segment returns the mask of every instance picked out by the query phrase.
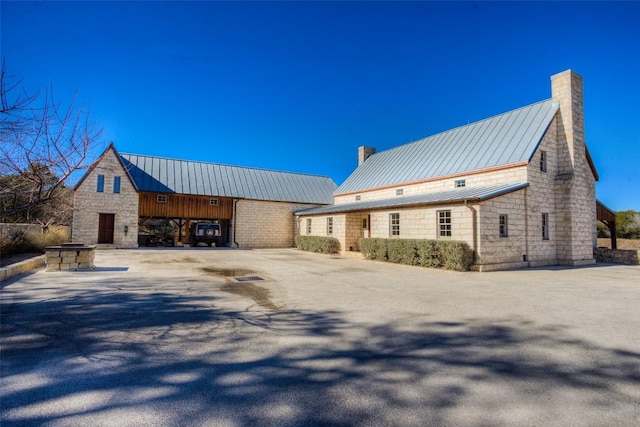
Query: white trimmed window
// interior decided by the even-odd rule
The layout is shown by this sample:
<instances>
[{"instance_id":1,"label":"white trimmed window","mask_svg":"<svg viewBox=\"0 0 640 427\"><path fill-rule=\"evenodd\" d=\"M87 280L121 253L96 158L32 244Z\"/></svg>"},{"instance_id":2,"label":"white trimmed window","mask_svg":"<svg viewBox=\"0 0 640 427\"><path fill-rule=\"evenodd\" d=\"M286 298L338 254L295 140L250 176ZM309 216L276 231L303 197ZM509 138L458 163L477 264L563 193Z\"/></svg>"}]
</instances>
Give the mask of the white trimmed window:
<instances>
[{"instance_id":1,"label":"white trimmed window","mask_svg":"<svg viewBox=\"0 0 640 427\"><path fill-rule=\"evenodd\" d=\"M499 233L500 237L508 237L508 219L507 215L499 215Z\"/></svg>"},{"instance_id":2,"label":"white trimmed window","mask_svg":"<svg viewBox=\"0 0 640 427\"><path fill-rule=\"evenodd\" d=\"M306 221L306 234L309 235L311 234L312 230L312 219L310 218L309 217Z\"/></svg>"},{"instance_id":3,"label":"white trimmed window","mask_svg":"<svg viewBox=\"0 0 640 427\"><path fill-rule=\"evenodd\" d=\"M218 199L216 198L211 198L210 201L210 205L215 206L219 205L218 204Z\"/></svg>"},{"instance_id":4,"label":"white trimmed window","mask_svg":"<svg viewBox=\"0 0 640 427\"><path fill-rule=\"evenodd\" d=\"M399 236L400 234L400 214L398 213L391 213L390 216L390 236Z\"/></svg>"},{"instance_id":5,"label":"white trimmed window","mask_svg":"<svg viewBox=\"0 0 640 427\"><path fill-rule=\"evenodd\" d=\"M356 195L355 197L355 201L359 201L361 200L361 196L360 195Z\"/></svg>"},{"instance_id":6,"label":"white trimmed window","mask_svg":"<svg viewBox=\"0 0 640 427\"><path fill-rule=\"evenodd\" d=\"M329 236L333 234L333 217L328 217L327 220L327 235L329 235Z\"/></svg>"},{"instance_id":7,"label":"white trimmed window","mask_svg":"<svg viewBox=\"0 0 640 427\"><path fill-rule=\"evenodd\" d=\"M455 182L455 186L456 188L465 187L466 185L466 180L462 179L463 180L456 180Z\"/></svg>"},{"instance_id":8,"label":"white trimmed window","mask_svg":"<svg viewBox=\"0 0 640 427\"><path fill-rule=\"evenodd\" d=\"M165 195L157 195L156 199L157 201L157 203L166 203L167 201L167 196Z\"/></svg>"},{"instance_id":9,"label":"white trimmed window","mask_svg":"<svg viewBox=\"0 0 640 427\"><path fill-rule=\"evenodd\" d=\"M400 196L403 195L403 189L396 189L396 196Z\"/></svg>"},{"instance_id":10,"label":"white trimmed window","mask_svg":"<svg viewBox=\"0 0 640 427\"><path fill-rule=\"evenodd\" d=\"M542 214L541 223L542 239L545 240L549 240L549 215L548 213L544 213Z\"/></svg>"},{"instance_id":11,"label":"white trimmed window","mask_svg":"<svg viewBox=\"0 0 640 427\"><path fill-rule=\"evenodd\" d=\"M439 232L438 233L439 237L451 237L452 233L452 229L451 212L450 210L446 210L437 212L438 216L438 228Z\"/></svg>"}]
</instances>

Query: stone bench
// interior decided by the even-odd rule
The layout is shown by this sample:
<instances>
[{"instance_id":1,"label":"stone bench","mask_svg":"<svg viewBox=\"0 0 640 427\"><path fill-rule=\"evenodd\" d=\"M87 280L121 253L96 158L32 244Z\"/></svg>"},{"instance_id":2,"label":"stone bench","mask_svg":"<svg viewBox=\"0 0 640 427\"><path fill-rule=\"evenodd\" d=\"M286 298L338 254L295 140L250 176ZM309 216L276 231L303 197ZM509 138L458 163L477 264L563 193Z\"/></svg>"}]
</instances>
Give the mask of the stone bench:
<instances>
[{"instance_id":1,"label":"stone bench","mask_svg":"<svg viewBox=\"0 0 640 427\"><path fill-rule=\"evenodd\" d=\"M47 266L46 271L61 271L69 270L73 271L82 270L93 270L95 267L94 262L96 245L86 245L79 243L66 243L59 246L45 247L46 262Z\"/></svg>"}]
</instances>

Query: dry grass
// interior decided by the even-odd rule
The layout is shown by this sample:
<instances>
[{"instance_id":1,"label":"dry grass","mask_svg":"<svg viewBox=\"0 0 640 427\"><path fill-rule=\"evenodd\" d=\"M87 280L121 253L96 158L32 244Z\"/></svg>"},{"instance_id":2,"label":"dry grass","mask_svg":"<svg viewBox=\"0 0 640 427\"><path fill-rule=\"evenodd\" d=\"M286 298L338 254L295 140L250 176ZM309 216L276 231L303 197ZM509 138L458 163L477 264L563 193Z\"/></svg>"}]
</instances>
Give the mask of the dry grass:
<instances>
[{"instance_id":1,"label":"dry grass","mask_svg":"<svg viewBox=\"0 0 640 427\"><path fill-rule=\"evenodd\" d=\"M640 239L627 239L617 238L617 249L631 249L640 250ZM611 238L598 238L598 247L604 247L611 248Z\"/></svg>"}]
</instances>

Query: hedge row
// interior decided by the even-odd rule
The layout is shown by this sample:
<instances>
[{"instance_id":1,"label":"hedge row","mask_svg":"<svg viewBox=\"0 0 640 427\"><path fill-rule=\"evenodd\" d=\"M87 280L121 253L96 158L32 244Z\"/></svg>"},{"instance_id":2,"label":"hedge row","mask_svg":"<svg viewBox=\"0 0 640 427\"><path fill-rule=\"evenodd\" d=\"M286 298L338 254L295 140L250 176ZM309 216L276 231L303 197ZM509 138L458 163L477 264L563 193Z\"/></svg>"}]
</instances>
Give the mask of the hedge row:
<instances>
[{"instance_id":1,"label":"hedge row","mask_svg":"<svg viewBox=\"0 0 640 427\"><path fill-rule=\"evenodd\" d=\"M339 240L333 237L309 236L296 236L295 241L296 247L301 250L320 253L331 254L339 253L340 249L340 244Z\"/></svg>"},{"instance_id":2,"label":"hedge row","mask_svg":"<svg viewBox=\"0 0 640 427\"><path fill-rule=\"evenodd\" d=\"M360 251L369 259L386 261L411 265L417 265L425 267L442 268L459 271L467 271L472 263L472 252L467 242L455 241L416 239L362 238L360 242Z\"/></svg>"}]
</instances>

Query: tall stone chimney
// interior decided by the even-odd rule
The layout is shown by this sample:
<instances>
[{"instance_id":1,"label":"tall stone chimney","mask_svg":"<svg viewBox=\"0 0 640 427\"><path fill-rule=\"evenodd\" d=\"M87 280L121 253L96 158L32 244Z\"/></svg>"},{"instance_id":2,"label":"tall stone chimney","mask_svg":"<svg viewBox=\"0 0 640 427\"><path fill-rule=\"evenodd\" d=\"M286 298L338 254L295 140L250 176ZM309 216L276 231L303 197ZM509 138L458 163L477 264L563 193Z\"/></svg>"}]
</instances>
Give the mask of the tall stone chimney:
<instances>
[{"instance_id":1,"label":"tall stone chimney","mask_svg":"<svg viewBox=\"0 0 640 427\"><path fill-rule=\"evenodd\" d=\"M567 148L568 159L561 155L559 159L560 172L570 173L574 171L578 166L575 161L580 161L585 158L584 112L583 111L583 78L572 70L568 70L551 76L552 88L552 99L560 104L560 114L558 124L558 144Z\"/></svg>"},{"instance_id":2,"label":"tall stone chimney","mask_svg":"<svg viewBox=\"0 0 640 427\"><path fill-rule=\"evenodd\" d=\"M375 153L375 148L371 147L364 146L360 146L359 148L358 146L358 166L359 166L365 162L371 155Z\"/></svg>"},{"instance_id":3,"label":"tall stone chimney","mask_svg":"<svg viewBox=\"0 0 640 427\"><path fill-rule=\"evenodd\" d=\"M557 174L555 178L555 212L554 217L557 242L557 254L560 264L581 265L594 263L593 251L596 229L595 174L586 156L583 98L583 81L581 76L571 70L568 70L551 76L552 100L559 103L559 110L556 117L556 140Z\"/></svg>"}]
</instances>

